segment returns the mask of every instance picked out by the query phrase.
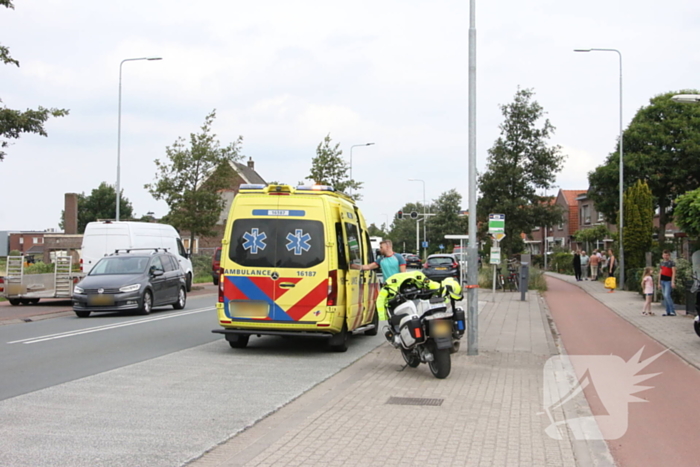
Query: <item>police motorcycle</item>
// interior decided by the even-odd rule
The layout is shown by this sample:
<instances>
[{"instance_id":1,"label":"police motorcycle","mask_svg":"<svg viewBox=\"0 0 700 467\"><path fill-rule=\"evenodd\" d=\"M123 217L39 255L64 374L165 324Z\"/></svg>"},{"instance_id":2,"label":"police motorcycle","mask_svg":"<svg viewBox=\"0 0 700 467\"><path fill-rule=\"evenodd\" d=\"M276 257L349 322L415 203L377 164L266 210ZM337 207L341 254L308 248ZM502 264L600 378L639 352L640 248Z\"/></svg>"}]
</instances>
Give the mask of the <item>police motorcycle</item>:
<instances>
[{"instance_id":1,"label":"police motorcycle","mask_svg":"<svg viewBox=\"0 0 700 467\"><path fill-rule=\"evenodd\" d=\"M407 365L413 369L423 363L427 363L432 374L437 378L442 379L447 377L451 370L451 354L459 350L460 341L466 330L466 319L464 310L456 305L456 301L463 299L461 287L456 280L449 278L439 282L432 281L418 271L401 273L391 276L380 292L377 301L377 308L380 313L380 319L387 319L387 324L384 329L386 339L396 348L400 350Z\"/></svg>"}]
</instances>

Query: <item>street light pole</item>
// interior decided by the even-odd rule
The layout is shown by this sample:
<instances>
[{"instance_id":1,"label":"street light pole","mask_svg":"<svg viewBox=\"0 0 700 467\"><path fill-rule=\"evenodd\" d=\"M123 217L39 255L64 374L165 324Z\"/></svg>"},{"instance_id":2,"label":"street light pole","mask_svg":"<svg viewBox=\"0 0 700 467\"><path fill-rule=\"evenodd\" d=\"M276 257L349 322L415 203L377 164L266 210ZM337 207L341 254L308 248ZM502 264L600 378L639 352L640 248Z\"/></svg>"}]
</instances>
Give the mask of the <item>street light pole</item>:
<instances>
[{"instance_id":1,"label":"street light pole","mask_svg":"<svg viewBox=\"0 0 700 467\"><path fill-rule=\"evenodd\" d=\"M122 65L128 61L137 61L144 60L151 61L162 60L162 57L144 57L142 58L135 58L125 59L121 61L119 69L119 87L118 110L118 137L117 160L116 198L116 213L115 220L120 221L120 150L121 128L121 106L122 84Z\"/></svg>"},{"instance_id":2,"label":"street light pole","mask_svg":"<svg viewBox=\"0 0 700 467\"><path fill-rule=\"evenodd\" d=\"M620 51L616 49L602 48L593 48L589 49L575 49L575 52L613 52L618 54L619 60L619 251L620 273L620 287L624 289L625 283L625 273L624 253L623 230L624 223L623 198L624 187L623 166L623 85L622 62L622 55Z\"/></svg>"},{"instance_id":3,"label":"street light pole","mask_svg":"<svg viewBox=\"0 0 700 467\"><path fill-rule=\"evenodd\" d=\"M351 182L352 180L352 152L354 147L375 145L374 144L376 143L371 142L369 143L360 144L352 145L350 148L350 168L349 166L350 172L350 176L349 178ZM352 187L348 187L351 189L352 191Z\"/></svg>"},{"instance_id":4,"label":"street light pole","mask_svg":"<svg viewBox=\"0 0 700 467\"><path fill-rule=\"evenodd\" d=\"M424 230L423 234L423 241L425 242L427 241L426 230L427 217L426 213L426 209L425 186L425 181L421 179L409 179L409 181L417 181L422 182L423 186L423 200L424 214L423 219L424 217L423 230ZM424 261L427 257L426 254L426 250L427 249L423 248L423 257Z\"/></svg>"},{"instance_id":5,"label":"street light pole","mask_svg":"<svg viewBox=\"0 0 700 467\"><path fill-rule=\"evenodd\" d=\"M477 227L476 220L477 215L476 166L476 70L477 66L476 57L476 38L475 15L476 11L475 0L470 0L470 13L468 63L468 179L469 192L468 231L469 236L467 282L468 291L467 296L468 320L467 341L468 345L467 354L471 356L478 355L478 255Z\"/></svg>"}]
</instances>

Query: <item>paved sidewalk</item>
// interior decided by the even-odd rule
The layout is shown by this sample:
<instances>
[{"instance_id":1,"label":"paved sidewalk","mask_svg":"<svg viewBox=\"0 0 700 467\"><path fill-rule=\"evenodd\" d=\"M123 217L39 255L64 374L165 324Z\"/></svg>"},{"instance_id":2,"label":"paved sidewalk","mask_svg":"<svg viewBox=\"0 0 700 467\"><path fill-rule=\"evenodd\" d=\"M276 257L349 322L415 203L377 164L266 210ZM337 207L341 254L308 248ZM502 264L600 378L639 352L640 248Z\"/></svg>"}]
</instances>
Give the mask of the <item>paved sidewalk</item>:
<instances>
[{"instance_id":1,"label":"paved sidewalk","mask_svg":"<svg viewBox=\"0 0 700 467\"><path fill-rule=\"evenodd\" d=\"M692 316L685 315L683 310L677 310L678 315L674 317L667 317L661 316L664 312L664 306L659 303L652 303L652 310L656 316L645 316L641 314L644 301L643 297L638 293L620 290L610 293L604 287L602 282L594 281L583 281L577 282L573 276L547 272L549 276L577 285L623 318L700 370L700 339L694 331Z\"/></svg>"},{"instance_id":2,"label":"paved sidewalk","mask_svg":"<svg viewBox=\"0 0 700 467\"><path fill-rule=\"evenodd\" d=\"M489 291L480 291L481 306L479 356L466 356L466 341L460 352L452 356L452 374L445 380L434 379L426 364L415 369L405 368L400 352L385 344L273 414L191 463L195 466L391 466L395 465L460 466L497 466L516 465L541 466L612 465L612 459L604 442L591 442L551 439L544 431L551 421L542 413L543 369L548 358L560 352L544 302L537 293L529 293L526 301L520 302L520 294L498 292L493 303ZM583 396L572 405L553 411L558 419L591 414ZM387 403L390 396L442 400L440 406L391 405Z\"/></svg>"}]
</instances>

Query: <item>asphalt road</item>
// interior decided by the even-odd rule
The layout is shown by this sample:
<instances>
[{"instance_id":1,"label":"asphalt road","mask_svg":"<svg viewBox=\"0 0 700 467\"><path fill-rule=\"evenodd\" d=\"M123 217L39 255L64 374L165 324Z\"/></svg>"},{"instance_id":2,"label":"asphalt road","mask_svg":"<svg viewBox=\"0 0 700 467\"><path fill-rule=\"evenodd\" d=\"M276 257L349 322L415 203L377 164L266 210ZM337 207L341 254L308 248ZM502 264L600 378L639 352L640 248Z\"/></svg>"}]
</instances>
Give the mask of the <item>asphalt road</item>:
<instances>
[{"instance_id":1,"label":"asphalt road","mask_svg":"<svg viewBox=\"0 0 700 467\"><path fill-rule=\"evenodd\" d=\"M231 349L221 335L210 333L217 325L213 295L190 298L184 311L165 309L146 316L97 315L87 319L63 317L28 323L0 326L0 466L169 466L182 465L281 407L374 349L384 341L382 336L354 336L346 353L327 353L323 341L272 337L252 338L247 349Z\"/></svg>"}]
</instances>

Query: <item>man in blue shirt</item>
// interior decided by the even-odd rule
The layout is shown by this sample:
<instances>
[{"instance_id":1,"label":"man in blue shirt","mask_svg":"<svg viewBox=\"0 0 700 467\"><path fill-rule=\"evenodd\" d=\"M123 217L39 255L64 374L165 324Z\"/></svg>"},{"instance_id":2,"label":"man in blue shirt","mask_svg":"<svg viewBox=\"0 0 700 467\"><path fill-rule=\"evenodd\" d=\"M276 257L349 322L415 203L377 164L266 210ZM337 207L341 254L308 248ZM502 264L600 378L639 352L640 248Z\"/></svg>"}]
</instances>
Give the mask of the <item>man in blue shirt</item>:
<instances>
[{"instance_id":1,"label":"man in blue shirt","mask_svg":"<svg viewBox=\"0 0 700 467\"><path fill-rule=\"evenodd\" d=\"M386 282L392 275L406 271L406 262L402 255L398 254L393 251L393 245L391 240L384 240L380 242L380 251L383 257L377 259L376 261L366 265L361 265L361 270L371 270L381 267L384 282Z\"/></svg>"}]
</instances>

